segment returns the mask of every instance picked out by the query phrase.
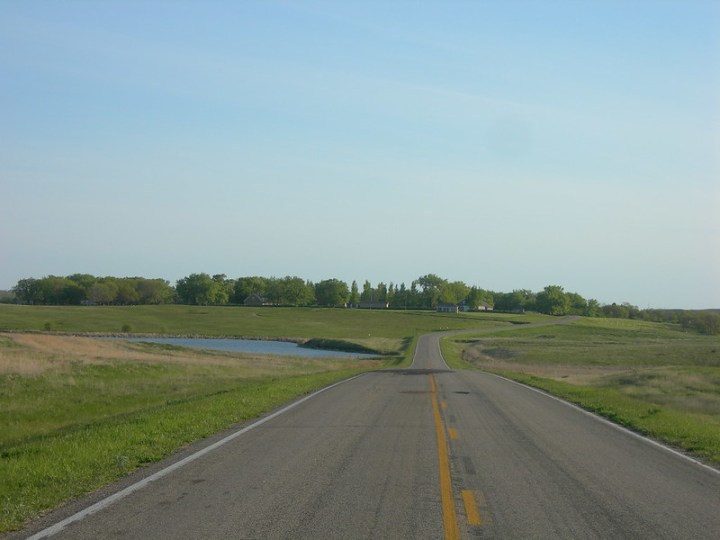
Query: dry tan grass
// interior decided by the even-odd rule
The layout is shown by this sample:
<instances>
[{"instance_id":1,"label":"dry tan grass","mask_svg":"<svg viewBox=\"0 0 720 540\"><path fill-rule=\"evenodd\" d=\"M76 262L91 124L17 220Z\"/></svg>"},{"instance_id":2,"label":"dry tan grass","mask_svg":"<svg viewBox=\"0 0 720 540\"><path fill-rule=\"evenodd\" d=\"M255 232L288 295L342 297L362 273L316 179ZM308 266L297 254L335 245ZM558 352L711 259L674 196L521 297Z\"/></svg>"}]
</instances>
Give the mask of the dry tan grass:
<instances>
[{"instance_id":1,"label":"dry tan grass","mask_svg":"<svg viewBox=\"0 0 720 540\"><path fill-rule=\"evenodd\" d=\"M397 338L371 337L367 338L363 338L347 339L348 342L358 344L377 351L381 351L387 353L397 353L402 350L405 340Z\"/></svg>"},{"instance_id":2,"label":"dry tan grass","mask_svg":"<svg viewBox=\"0 0 720 540\"><path fill-rule=\"evenodd\" d=\"M352 367L382 365L378 360L357 360L341 361L329 359L301 358L194 350L155 350L136 343L85 337L24 333L6 333L0 337L11 342L12 346L0 346L0 375L14 374L25 376L37 376L49 371L64 371L77 364L98 364L118 362L161 363L172 363L190 365L226 366L247 371L246 376L256 376L274 373L311 372Z\"/></svg>"},{"instance_id":3,"label":"dry tan grass","mask_svg":"<svg viewBox=\"0 0 720 540\"><path fill-rule=\"evenodd\" d=\"M603 366L550 365L537 365L491 360L472 363L478 367L489 370L502 371L508 371L527 374L545 378L559 380L572 384L584 386L591 386L601 382L609 376L629 373L633 370Z\"/></svg>"},{"instance_id":4,"label":"dry tan grass","mask_svg":"<svg viewBox=\"0 0 720 540\"><path fill-rule=\"evenodd\" d=\"M506 358L499 358L484 354L481 346L469 346L463 352L463 359L474 366L484 369L499 371L509 371L564 381L573 384L588 386L598 383L609 376L635 372L633 369L613 366L600 366L531 364L520 362L513 362L512 355L508 354Z\"/></svg>"}]
</instances>

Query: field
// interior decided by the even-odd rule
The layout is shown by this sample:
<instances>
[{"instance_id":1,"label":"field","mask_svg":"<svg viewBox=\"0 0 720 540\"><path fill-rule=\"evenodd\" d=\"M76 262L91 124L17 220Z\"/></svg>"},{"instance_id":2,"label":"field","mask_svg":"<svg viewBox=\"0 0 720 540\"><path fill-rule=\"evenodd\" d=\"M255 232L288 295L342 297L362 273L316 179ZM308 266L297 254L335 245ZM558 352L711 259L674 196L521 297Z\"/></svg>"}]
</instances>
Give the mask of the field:
<instances>
[{"instance_id":1,"label":"field","mask_svg":"<svg viewBox=\"0 0 720 540\"><path fill-rule=\"evenodd\" d=\"M720 464L720 338L683 332L678 326L616 319L582 319L567 325L517 329L512 332L498 332L467 334L443 341L443 354L453 367L471 367L496 373L545 390L607 417L620 424L678 447L715 464Z\"/></svg>"},{"instance_id":2,"label":"field","mask_svg":"<svg viewBox=\"0 0 720 540\"><path fill-rule=\"evenodd\" d=\"M357 310L164 306L122 307L57 307L0 305L0 524L0 532L13 529L43 511L113 481L142 466L163 459L179 447L259 415L301 395L369 369L409 365L416 336L433 330L510 325L512 317L504 315L454 315L425 312L370 312ZM379 360L311 359L196 351L174 347L102 340L71 333L116 334L131 330L137 333L282 338L298 341L320 338L362 345L389 355Z\"/></svg>"},{"instance_id":3,"label":"field","mask_svg":"<svg viewBox=\"0 0 720 540\"><path fill-rule=\"evenodd\" d=\"M398 311L314 308L256 308L232 306L208 307L173 305L148 306L76 307L0 305L0 330L115 333L146 333L170 335L188 335L299 339L326 338L361 340L368 342L378 338L402 339L438 330L470 328L485 326L509 325L512 320L541 320L548 317L537 315L514 316L488 313L445 314L425 311Z\"/></svg>"}]
</instances>

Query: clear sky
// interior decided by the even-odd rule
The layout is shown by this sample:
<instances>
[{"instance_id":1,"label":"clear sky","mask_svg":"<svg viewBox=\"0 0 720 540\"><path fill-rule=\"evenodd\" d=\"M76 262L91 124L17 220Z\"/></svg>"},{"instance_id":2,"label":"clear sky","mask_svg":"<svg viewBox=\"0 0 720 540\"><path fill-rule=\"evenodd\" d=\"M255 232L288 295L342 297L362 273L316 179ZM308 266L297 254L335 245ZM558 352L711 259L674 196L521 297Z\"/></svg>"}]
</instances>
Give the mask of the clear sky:
<instances>
[{"instance_id":1,"label":"clear sky","mask_svg":"<svg viewBox=\"0 0 720 540\"><path fill-rule=\"evenodd\" d=\"M404 283L428 273L498 291L559 285L604 303L628 301L641 307L720 308L720 3L681 0L432 2L182 1L103 2L0 0L0 289L11 288L20 278L73 274L160 277L173 281L195 272L274 276Z\"/></svg>"}]
</instances>

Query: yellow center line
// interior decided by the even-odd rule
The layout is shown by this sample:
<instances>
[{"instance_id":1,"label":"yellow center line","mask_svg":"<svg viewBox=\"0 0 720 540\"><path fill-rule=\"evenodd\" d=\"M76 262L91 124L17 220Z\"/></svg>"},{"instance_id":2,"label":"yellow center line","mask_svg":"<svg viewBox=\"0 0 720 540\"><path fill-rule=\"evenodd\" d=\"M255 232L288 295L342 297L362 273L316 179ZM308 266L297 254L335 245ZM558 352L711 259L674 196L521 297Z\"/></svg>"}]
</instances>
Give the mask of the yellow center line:
<instances>
[{"instance_id":1,"label":"yellow center line","mask_svg":"<svg viewBox=\"0 0 720 540\"><path fill-rule=\"evenodd\" d=\"M458 433L456 428L448 428L448 433L451 440L457 440L458 438Z\"/></svg>"},{"instance_id":2,"label":"yellow center line","mask_svg":"<svg viewBox=\"0 0 720 540\"><path fill-rule=\"evenodd\" d=\"M470 525L481 525L481 520L480 516L473 492L470 490L462 490L462 496L468 523Z\"/></svg>"},{"instance_id":3,"label":"yellow center line","mask_svg":"<svg viewBox=\"0 0 720 540\"><path fill-rule=\"evenodd\" d=\"M452 487L448 449L446 437L437 396L437 389L434 376L430 373L431 395L436 432L438 452L441 501L443 515L443 520L445 540L456 540L460 538Z\"/></svg>"}]
</instances>

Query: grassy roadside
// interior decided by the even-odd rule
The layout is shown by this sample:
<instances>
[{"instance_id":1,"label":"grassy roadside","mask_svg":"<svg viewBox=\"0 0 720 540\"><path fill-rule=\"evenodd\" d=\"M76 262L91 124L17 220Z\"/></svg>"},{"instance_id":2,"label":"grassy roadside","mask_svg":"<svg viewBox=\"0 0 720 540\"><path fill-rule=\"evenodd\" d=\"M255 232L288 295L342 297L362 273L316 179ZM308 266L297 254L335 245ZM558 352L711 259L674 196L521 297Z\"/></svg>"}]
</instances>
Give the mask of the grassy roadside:
<instances>
[{"instance_id":1,"label":"grassy roadside","mask_svg":"<svg viewBox=\"0 0 720 540\"><path fill-rule=\"evenodd\" d=\"M705 336L683 332L678 326L623 320L583 319L565 326L519 329L512 332L455 336L444 340L441 345L443 354L451 367L479 369L498 374L547 391L631 429L685 450L710 462L720 465L720 340L715 336Z\"/></svg>"}]
</instances>

